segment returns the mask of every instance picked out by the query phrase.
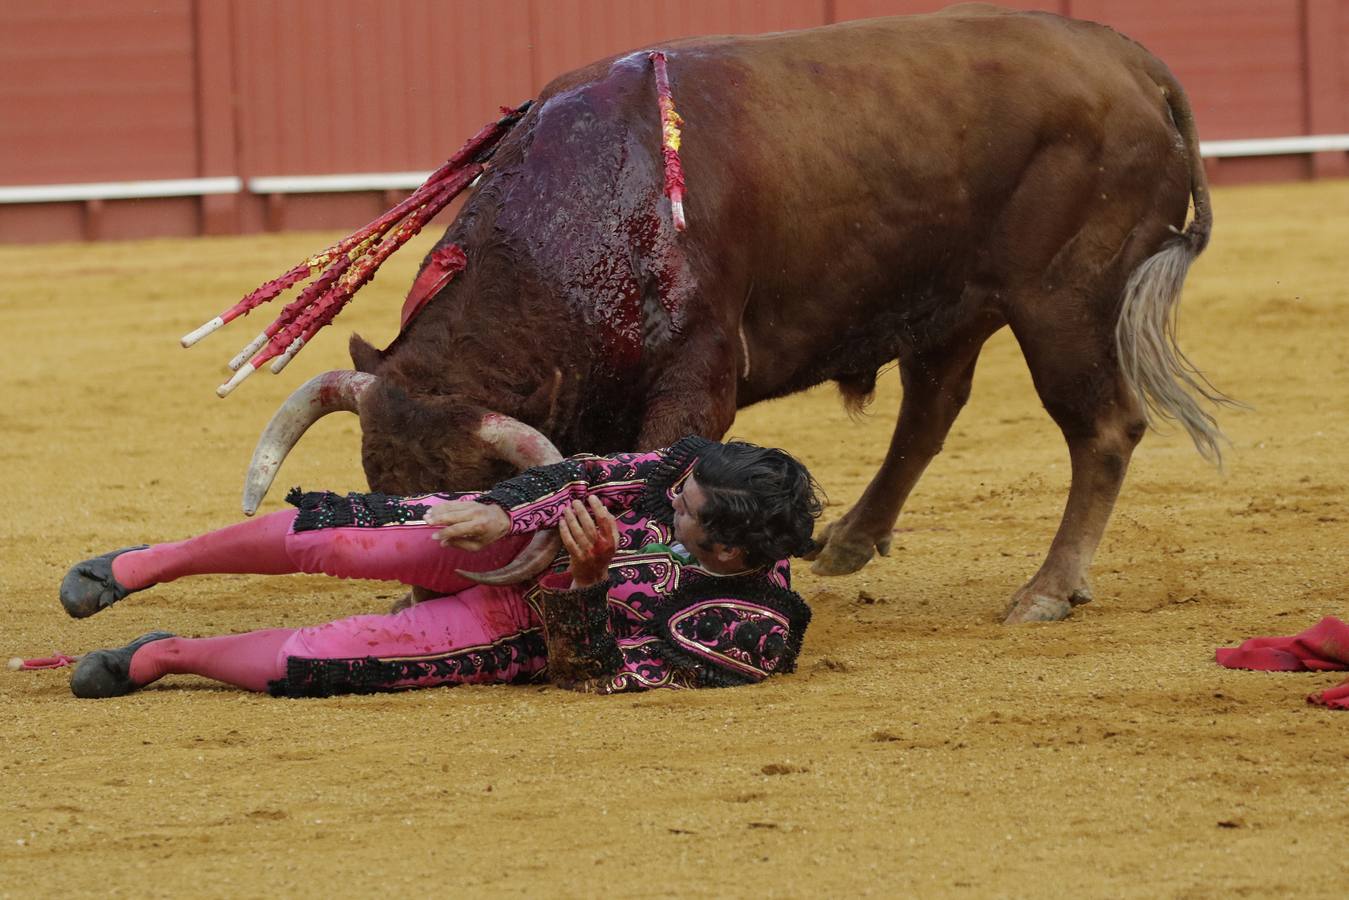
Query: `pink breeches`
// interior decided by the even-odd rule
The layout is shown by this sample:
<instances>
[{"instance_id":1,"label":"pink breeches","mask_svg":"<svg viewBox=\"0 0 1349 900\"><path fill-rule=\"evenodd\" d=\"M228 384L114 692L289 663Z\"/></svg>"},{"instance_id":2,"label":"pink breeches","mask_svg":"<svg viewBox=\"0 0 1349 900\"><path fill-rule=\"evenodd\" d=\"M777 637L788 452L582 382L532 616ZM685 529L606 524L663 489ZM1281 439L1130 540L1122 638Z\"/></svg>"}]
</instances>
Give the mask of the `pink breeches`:
<instances>
[{"instance_id":1,"label":"pink breeches","mask_svg":"<svg viewBox=\"0 0 1349 900\"><path fill-rule=\"evenodd\" d=\"M508 536L480 551L466 551L440 545L433 536L439 527L420 524L408 524L375 528L341 527L286 534L285 551L299 572L330 575L337 577L397 581L426 588L438 594L452 594L478 585L457 574L456 570L485 571L499 567L512 560L528 542L530 535Z\"/></svg>"},{"instance_id":2,"label":"pink breeches","mask_svg":"<svg viewBox=\"0 0 1349 900\"><path fill-rule=\"evenodd\" d=\"M443 547L432 537L437 527L411 524L366 528L331 528L287 534L286 551L301 571L342 577L393 580L418 585L445 595L390 614L366 614L299 629L278 649L278 662L284 666L289 659L336 660L367 658L407 660L409 676L381 682L381 688L512 681L534 673L544 667L542 654L507 654L498 666L461 665L463 659L519 640L540 625L524 597L525 584L497 587L477 584L457 574L455 570L484 571L509 563L528 541L529 535L507 537L477 552Z\"/></svg>"},{"instance_id":3,"label":"pink breeches","mask_svg":"<svg viewBox=\"0 0 1349 900\"><path fill-rule=\"evenodd\" d=\"M391 614L367 614L298 629L278 650L278 660L283 666L288 657L311 659L391 658L431 658L462 653L478 648L488 648L540 626L518 586L499 587L476 585L458 593L429 600ZM528 666L511 664L502 668L476 672L458 682L475 683L513 680L527 672ZM446 682L431 675L387 685L393 687L430 685Z\"/></svg>"}]
</instances>

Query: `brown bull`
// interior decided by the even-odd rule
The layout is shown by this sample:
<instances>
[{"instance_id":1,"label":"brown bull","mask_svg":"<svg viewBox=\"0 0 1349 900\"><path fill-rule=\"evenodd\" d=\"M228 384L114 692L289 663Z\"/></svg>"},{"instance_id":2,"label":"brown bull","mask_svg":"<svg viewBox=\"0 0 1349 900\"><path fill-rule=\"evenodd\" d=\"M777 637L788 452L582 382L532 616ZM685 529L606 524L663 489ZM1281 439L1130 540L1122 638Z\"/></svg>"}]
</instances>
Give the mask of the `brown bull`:
<instances>
[{"instance_id":1,"label":"brown bull","mask_svg":"<svg viewBox=\"0 0 1349 900\"><path fill-rule=\"evenodd\" d=\"M532 458L477 428L487 414L501 413L545 433L562 453L658 447L689 433L722 436L740 407L834 380L850 405L868 400L880 368L898 359L904 390L898 424L884 463L856 506L825 532L816 572L853 572L887 549L902 505L966 401L980 348L992 332L1009 325L1023 349L1036 389L1069 444L1073 479L1062 523L1042 567L1014 596L1007 622L1059 619L1091 597L1086 576L1134 450L1153 412L1182 422L1203 454L1217 457L1220 432L1196 398L1221 399L1178 353L1170 326L1186 270L1208 241L1212 218L1192 115L1184 93L1166 66L1137 44L1102 25L967 5L937 15L871 20L785 34L691 39L664 45L675 99L683 116L688 231L676 232L662 191L661 136L651 65L645 52L605 60L555 80L495 150L491 168L441 242L465 248L468 263L385 351L351 340L358 380L344 380L298 421L283 412L273 425L282 455L311 419L336 407L360 412L365 470L373 489L398 493L483 487ZM275 466L254 480L255 503Z\"/></svg>"}]
</instances>

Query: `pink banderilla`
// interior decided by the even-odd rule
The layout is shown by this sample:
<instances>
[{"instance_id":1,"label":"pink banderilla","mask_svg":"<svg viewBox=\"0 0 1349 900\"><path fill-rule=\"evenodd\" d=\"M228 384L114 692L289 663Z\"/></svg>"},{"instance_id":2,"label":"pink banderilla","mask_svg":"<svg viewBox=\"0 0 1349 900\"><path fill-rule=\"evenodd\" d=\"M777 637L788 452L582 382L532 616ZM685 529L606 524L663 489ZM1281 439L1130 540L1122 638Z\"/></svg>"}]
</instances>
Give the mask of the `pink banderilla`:
<instances>
[{"instance_id":1,"label":"pink banderilla","mask_svg":"<svg viewBox=\"0 0 1349 900\"><path fill-rule=\"evenodd\" d=\"M75 664L82 657L56 653L49 657L26 659L16 657L9 660L8 667L12 670L36 670L61 668Z\"/></svg>"},{"instance_id":2,"label":"pink banderilla","mask_svg":"<svg viewBox=\"0 0 1349 900\"><path fill-rule=\"evenodd\" d=\"M681 141L681 127L685 122L675 109L668 77L665 54L659 50L648 53L654 68L662 130L662 154L664 166L665 193L670 199L673 224L678 231L685 231L686 225L683 204L686 187L679 152Z\"/></svg>"},{"instance_id":3,"label":"pink banderilla","mask_svg":"<svg viewBox=\"0 0 1349 900\"><path fill-rule=\"evenodd\" d=\"M275 319L228 364L234 375L216 391L223 398L260 367L271 361L273 373L279 372L320 329L331 323L359 289L371 280L382 263L421 229L489 167L485 157L529 108L529 101L516 109L503 108L503 118L484 127L426 180L412 195L361 229L257 288L231 307L180 339L186 348L302 281L318 275Z\"/></svg>"}]
</instances>

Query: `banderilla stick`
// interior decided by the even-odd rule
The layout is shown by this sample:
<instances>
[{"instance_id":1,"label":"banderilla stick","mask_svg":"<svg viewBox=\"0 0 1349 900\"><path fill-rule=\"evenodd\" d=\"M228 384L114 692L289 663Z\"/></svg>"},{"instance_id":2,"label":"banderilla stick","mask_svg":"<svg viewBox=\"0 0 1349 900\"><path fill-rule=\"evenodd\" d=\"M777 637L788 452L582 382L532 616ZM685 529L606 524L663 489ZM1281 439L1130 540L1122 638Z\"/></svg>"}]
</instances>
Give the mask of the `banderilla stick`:
<instances>
[{"instance_id":1,"label":"banderilla stick","mask_svg":"<svg viewBox=\"0 0 1349 900\"><path fill-rule=\"evenodd\" d=\"M420 230L483 171L485 166L473 163L440 186L440 191L387 234L375 237L365 252L357 258L345 257L336 262L261 335L265 340L257 354L238 367L233 376L216 390L224 398L249 376L273 359L278 360L271 369L275 373L281 371L321 328L329 324L360 288L370 281L383 262ZM293 311L287 320L286 311ZM251 344L244 352L255 348Z\"/></svg>"},{"instance_id":2,"label":"banderilla stick","mask_svg":"<svg viewBox=\"0 0 1349 900\"><path fill-rule=\"evenodd\" d=\"M49 669L60 668L73 665L83 657L78 655L74 656L58 653L48 657L28 659L17 657L8 659L8 668L13 671Z\"/></svg>"},{"instance_id":3,"label":"banderilla stick","mask_svg":"<svg viewBox=\"0 0 1349 900\"><path fill-rule=\"evenodd\" d=\"M262 364L277 358L272 372L279 372L319 329L327 325L384 261L479 176L499 140L528 111L530 101L515 109L503 108L504 117L484 127L438 169L412 195L353 234L304 261L277 278L268 281L222 313L180 339L183 347L190 347L208 335L307 278L319 275L274 321L229 362L236 374L216 391L223 398Z\"/></svg>"}]
</instances>

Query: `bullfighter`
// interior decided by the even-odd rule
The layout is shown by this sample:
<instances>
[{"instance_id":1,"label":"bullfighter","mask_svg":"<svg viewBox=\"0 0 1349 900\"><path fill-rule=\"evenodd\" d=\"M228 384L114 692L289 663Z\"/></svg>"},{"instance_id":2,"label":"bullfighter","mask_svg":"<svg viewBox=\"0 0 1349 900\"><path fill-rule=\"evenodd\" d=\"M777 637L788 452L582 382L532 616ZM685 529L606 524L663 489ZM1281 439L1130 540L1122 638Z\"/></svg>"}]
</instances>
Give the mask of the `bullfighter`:
<instances>
[{"instance_id":1,"label":"bullfighter","mask_svg":"<svg viewBox=\"0 0 1349 900\"><path fill-rule=\"evenodd\" d=\"M60 598L70 616L87 617L138 591L188 575L212 573L323 573L340 577L398 580L430 589L437 596L389 614L356 616L321 625L194 639L153 631L120 648L92 651L78 661L70 681L77 697L98 698L126 695L168 674L197 674L248 690L292 698L443 685L544 680L578 690L604 694L662 688L740 685L793 670L811 611L791 587L788 557L807 553L821 506L816 485L804 466L784 451L690 436L661 451L601 457L583 454L531 469L479 493L438 493L412 497L292 491L288 499L295 507L179 542L116 550L73 566L61 583ZM508 562L540 529L557 528L567 552L547 572L522 584L482 585L470 572Z\"/></svg>"}]
</instances>

